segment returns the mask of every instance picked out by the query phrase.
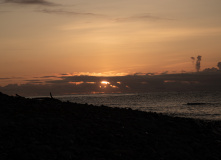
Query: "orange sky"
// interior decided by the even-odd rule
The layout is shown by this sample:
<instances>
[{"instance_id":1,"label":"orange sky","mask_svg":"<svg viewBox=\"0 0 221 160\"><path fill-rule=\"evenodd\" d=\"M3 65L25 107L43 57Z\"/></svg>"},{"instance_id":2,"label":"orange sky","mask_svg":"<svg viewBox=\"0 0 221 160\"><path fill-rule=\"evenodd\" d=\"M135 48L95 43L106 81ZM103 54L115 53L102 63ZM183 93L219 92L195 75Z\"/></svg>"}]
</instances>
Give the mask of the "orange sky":
<instances>
[{"instance_id":1,"label":"orange sky","mask_svg":"<svg viewBox=\"0 0 221 160\"><path fill-rule=\"evenodd\" d=\"M221 4L221 0L187 0L183 1L171 0L162 0L158 1L150 0L123 0L119 1L115 0L110 1L100 0L56 0L52 1L42 0L36 0L31 3L26 0L0 0L0 20L1 24L0 29L0 72L1 84L9 83L4 78L20 77L21 78L28 77L52 75L67 73L85 73L92 74L115 75L119 73L123 75L139 72L147 73L152 72L168 72L195 71L195 68L191 61L190 57L202 55L201 69L212 67L216 67L217 63L221 61L220 50L221 52L221 12L220 8ZM19 78L14 78L16 83L19 83Z\"/></svg>"}]
</instances>

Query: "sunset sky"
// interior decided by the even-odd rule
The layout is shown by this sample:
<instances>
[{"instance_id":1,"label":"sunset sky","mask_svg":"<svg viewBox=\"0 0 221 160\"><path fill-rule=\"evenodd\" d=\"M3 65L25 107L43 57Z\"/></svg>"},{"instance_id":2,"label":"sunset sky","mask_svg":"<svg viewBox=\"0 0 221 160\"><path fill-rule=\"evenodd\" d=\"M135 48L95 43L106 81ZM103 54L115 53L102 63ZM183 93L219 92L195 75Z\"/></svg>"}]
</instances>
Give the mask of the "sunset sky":
<instances>
[{"instance_id":1,"label":"sunset sky","mask_svg":"<svg viewBox=\"0 0 221 160\"><path fill-rule=\"evenodd\" d=\"M0 86L12 83L19 83L20 80L25 78L30 80L35 77L46 76L56 76L60 74L72 75L79 74L117 76L138 73L160 73L168 71L170 73L179 73L183 71L191 72L196 70L190 58L202 55L201 70L206 68L217 67L217 63L221 61L221 0L126 0L52 0L0 0Z\"/></svg>"}]
</instances>

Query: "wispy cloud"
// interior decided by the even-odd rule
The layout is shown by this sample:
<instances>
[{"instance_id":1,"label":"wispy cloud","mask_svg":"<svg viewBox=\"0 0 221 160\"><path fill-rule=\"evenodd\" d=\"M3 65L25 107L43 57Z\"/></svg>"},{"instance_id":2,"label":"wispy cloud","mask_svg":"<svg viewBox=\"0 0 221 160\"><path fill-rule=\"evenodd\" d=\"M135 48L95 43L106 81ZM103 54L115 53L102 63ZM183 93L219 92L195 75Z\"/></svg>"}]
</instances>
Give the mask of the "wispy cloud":
<instances>
[{"instance_id":1,"label":"wispy cloud","mask_svg":"<svg viewBox=\"0 0 221 160\"><path fill-rule=\"evenodd\" d=\"M50 14L56 14L65 15L76 16L80 16L78 15L83 16L101 16L103 17L104 15L93 13L87 12L83 13L85 12L82 12L68 11L60 9L44 9L40 10L36 10L39 12Z\"/></svg>"},{"instance_id":2,"label":"wispy cloud","mask_svg":"<svg viewBox=\"0 0 221 160\"><path fill-rule=\"evenodd\" d=\"M43 77L39 77L42 78L59 78L56 76L41 76Z\"/></svg>"},{"instance_id":3,"label":"wispy cloud","mask_svg":"<svg viewBox=\"0 0 221 160\"><path fill-rule=\"evenodd\" d=\"M173 19L162 17L154 16L149 13L143 13L145 14L136 15L128 17L121 18L117 18L116 17L115 22L130 22L144 20L154 21L161 20L173 20Z\"/></svg>"},{"instance_id":4,"label":"wispy cloud","mask_svg":"<svg viewBox=\"0 0 221 160\"><path fill-rule=\"evenodd\" d=\"M44 83L40 80L25 80L26 82L34 84L39 84Z\"/></svg>"},{"instance_id":5,"label":"wispy cloud","mask_svg":"<svg viewBox=\"0 0 221 160\"><path fill-rule=\"evenodd\" d=\"M10 3L23 4L27 5L32 4L41 5L52 6L59 5L51 2L49 2L45 0L6 0L2 3Z\"/></svg>"}]
</instances>

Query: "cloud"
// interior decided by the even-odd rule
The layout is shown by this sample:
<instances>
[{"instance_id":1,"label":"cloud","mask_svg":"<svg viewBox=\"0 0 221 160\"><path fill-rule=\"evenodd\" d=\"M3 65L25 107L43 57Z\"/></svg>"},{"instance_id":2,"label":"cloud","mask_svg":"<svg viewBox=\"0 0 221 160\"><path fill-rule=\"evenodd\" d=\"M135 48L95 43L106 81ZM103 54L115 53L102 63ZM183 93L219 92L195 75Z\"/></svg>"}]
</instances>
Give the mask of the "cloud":
<instances>
[{"instance_id":1,"label":"cloud","mask_svg":"<svg viewBox=\"0 0 221 160\"><path fill-rule=\"evenodd\" d=\"M50 2L49 2L45 0L6 0L2 3L11 3L22 4L26 5L33 4L40 5L53 6L57 5L57 4Z\"/></svg>"},{"instance_id":2,"label":"cloud","mask_svg":"<svg viewBox=\"0 0 221 160\"><path fill-rule=\"evenodd\" d=\"M114 20L116 22L127 22L142 21L146 20L150 21L165 20L172 20L174 19L165 18L161 17L153 16L150 14L145 14L137 15L129 17L121 18L112 18L106 15L94 13L88 12L80 12L70 11L59 9L43 9L39 10L36 11L49 14L70 15L68 16L93 16L110 19Z\"/></svg>"},{"instance_id":3,"label":"cloud","mask_svg":"<svg viewBox=\"0 0 221 160\"><path fill-rule=\"evenodd\" d=\"M40 12L50 14L56 14L65 15L80 16L78 15L85 16L103 16L105 15L98 14L87 12L88 13L77 12L71 11L67 11L60 9L52 9L54 10L50 9L41 9L43 10L38 10L38 12Z\"/></svg>"},{"instance_id":4,"label":"cloud","mask_svg":"<svg viewBox=\"0 0 221 160\"><path fill-rule=\"evenodd\" d=\"M174 20L172 19L166 18L155 16L150 15L152 14L146 13L145 14L137 15L129 17L121 18L116 18L115 21L118 22L130 22L144 20L142 21L146 20L150 21L151 19L151 21L164 20Z\"/></svg>"},{"instance_id":5,"label":"cloud","mask_svg":"<svg viewBox=\"0 0 221 160\"><path fill-rule=\"evenodd\" d=\"M59 78L56 76L41 76L43 77L39 77L42 78Z\"/></svg>"},{"instance_id":6,"label":"cloud","mask_svg":"<svg viewBox=\"0 0 221 160\"><path fill-rule=\"evenodd\" d=\"M27 81L28 83L35 84L39 84L44 83L40 80L24 80Z\"/></svg>"},{"instance_id":7,"label":"cloud","mask_svg":"<svg viewBox=\"0 0 221 160\"><path fill-rule=\"evenodd\" d=\"M221 91L221 72L219 71L213 72L200 72L190 73L168 74L168 73L157 75L151 74L139 74L123 76L114 76L110 77L100 76L88 76L84 75L74 76L62 76L57 79L55 79L59 77L47 76L44 77L51 77L51 80L45 79L38 79L26 80L26 83L18 85L16 84L10 84L6 86L0 88L0 92L12 95L16 93L23 96L37 96L48 95L51 91L54 95L75 94L79 94L102 93L140 93L144 92L169 91ZM107 84L101 83L103 81L107 81Z\"/></svg>"}]
</instances>

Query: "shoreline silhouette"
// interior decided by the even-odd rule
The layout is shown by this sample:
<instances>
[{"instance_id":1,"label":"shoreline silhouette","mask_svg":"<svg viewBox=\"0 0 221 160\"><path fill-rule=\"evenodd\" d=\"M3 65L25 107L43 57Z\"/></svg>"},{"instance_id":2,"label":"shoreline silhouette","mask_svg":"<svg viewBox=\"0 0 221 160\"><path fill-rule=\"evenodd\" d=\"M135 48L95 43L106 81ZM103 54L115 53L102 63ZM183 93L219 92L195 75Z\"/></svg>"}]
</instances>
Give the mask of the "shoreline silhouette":
<instances>
[{"instance_id":1,"label":"shoreline silhouette","mask_svg":"<svg viewBox=\"0 0 221 160\"><path fill-rule=\"evenodd\" d=\"M132 159L151 159L155 160L164 159L190 159L194 160L198 159L202 160L207 159L221 159L221 155L220 151L221 145L221 121L208 121L186 118L173 117L156 113L138 111L130 109L114 108L103 106L96 106L92 105L63 102L52 97L43 99L30 99L19 96L9 96L0 92L0 140L1 144L0 151L0 155L1 159L67 159Z\"/></svg>"}]
</instances>

